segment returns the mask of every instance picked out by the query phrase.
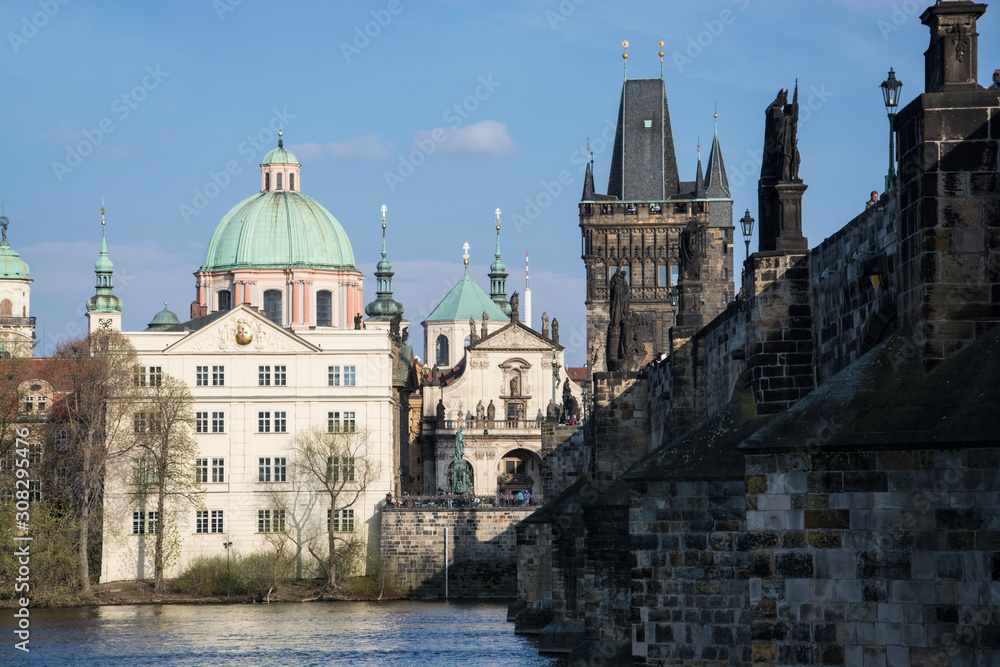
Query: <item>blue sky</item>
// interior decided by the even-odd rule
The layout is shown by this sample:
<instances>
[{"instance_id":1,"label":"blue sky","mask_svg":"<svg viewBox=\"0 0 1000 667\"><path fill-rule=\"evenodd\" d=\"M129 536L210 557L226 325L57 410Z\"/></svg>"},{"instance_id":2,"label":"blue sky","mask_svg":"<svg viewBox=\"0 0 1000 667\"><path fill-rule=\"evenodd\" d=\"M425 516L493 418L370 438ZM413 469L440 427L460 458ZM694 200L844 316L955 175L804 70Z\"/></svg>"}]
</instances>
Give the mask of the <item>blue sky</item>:
<instances>
[{"instance_id":1,"label":"blue sky","mask_svg":"<svg viewBox=\"0 0 1000 667\"><path fill-rule=\"evenodd\" d=\"M259 160L274 144L277 123L303 164L302 190L324 204L346 228L366 281L366 300L374 299L373 269L380 249L380 205L388 205L389 251L396 272L394 287L414 330L462 273L462 243L470 243L470 271L485 289L494 246L493 209L503 210L503 252L509 270L508 291L523 289L523 257L530 251L534 310L559 318L569 364L583 364L585 341L584 279L577 214L587 137L595 148L597 190L606 190L610 143L622 83L621 40L630 40L629 77L659 77L658 39L666 40L664 70L681 179L694 179L699 135L706 154L713 133L713 104L718 101L720 137L739 218L748 207L755 217L764 110L779 88L800 84L800 175L809 186L804 199L804 229L814 247L861 211L869 191L882 187L888 160L887 121L878 85L894 66L906 104L923 90L923 55L930 34L918 19L927 2L736 0L613 3L584 0L497 3L393 0L348 3L223 0L110 3L79 0L11 1L0 8L4 36L0 195L11 223L9 240L32 268L32 314L38 318L38 354L50 354L56 342L84 330L82 305L94 291L93 265L100 243L100 202L106 201L109 246L128 331L143 328L166 301L185 320L194 294L194 276L216 224L232 206L259 188ZM1000 10L993 8L979 22L980 83L1000 64Z\"/></svg>"}]
</instances>

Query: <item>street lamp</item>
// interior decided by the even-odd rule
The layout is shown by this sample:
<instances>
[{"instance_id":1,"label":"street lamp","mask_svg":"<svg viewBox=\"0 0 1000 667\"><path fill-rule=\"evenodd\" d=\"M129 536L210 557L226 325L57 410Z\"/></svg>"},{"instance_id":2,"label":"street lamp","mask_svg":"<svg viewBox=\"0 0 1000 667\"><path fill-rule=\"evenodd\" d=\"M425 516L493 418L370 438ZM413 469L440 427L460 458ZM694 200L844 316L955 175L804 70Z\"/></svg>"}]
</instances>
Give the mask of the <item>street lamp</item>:
<instances>
[{"instance_id":1,"label":"street lamp","mask_svg":"<svg viewBox=\"0 0 1000 667\"><path fill-rule=\"evenodd\" d=\"M227 552L227 597L229 597L231 592L230 565L230 549L233 544L231 541L224 541L223 545Z\"/></svg>"},{"instance_id":2,"label":"street lamp","mask_svg":"<svg viewBox=\"0 0 1000 667\"><path fill-rule=\"evenodd\" d=\"M886 191L890 191L894 189L896 177L894 165L895 160L893 123L898 103L899 91L902 87L902 83L896 79L893 69L890 68L887 79L881 83L884 102L889 120L890 132L889 155L889 168L885 182Z\"/></svg>"},{"instance_id":3,"label":"street lamp","mask_svg":"<svg viewBox=\"0 0 1000 667\"><path fill-rule=\"evenodd\" d=\"M740 221L742 228L742 232L746 246L746 254L749 258L750 250L750 246L755 219L751 217L749 209L747 209L744 217Z\"/></svg>"}]
</instances>

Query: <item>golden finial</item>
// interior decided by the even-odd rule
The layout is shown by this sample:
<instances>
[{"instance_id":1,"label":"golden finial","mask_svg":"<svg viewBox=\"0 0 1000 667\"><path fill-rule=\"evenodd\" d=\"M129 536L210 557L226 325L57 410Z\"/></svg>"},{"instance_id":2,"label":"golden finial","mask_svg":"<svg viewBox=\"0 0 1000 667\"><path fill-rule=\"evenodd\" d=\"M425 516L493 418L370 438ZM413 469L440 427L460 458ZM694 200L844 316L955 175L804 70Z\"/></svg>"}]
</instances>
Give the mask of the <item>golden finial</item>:
<instances>
[{"instance_id":1,"label":"golden finial","mask_svg":"<svg viewBox=\"0 0 1000 667\"><path fill-rule=\"evenodd\" d=\"M104 200L102 199L101 211L102 219L102 228L106 223L104 218L105 214Z\"/></svg>"},{"instance_id":2,"label":"golden finial","mask_svg":"<svg viewBox=\"0 0 1000 667\"><path fill-rule=\"evenodd\" d=\"M660 46L659 56L662 60L665 54L662 48L665 44L664 40L659 40L658 43L659 48Z\"/></svg>"},{"instance_id":3,"label":"golden finial","mask_svg":"<svg viewBox=\"0 0 1000 667\"><path fill-rule=\"evenodd\" d=\"M386 228L386 213L387 209L386 205L383 204L381 207L382 219L382 229L385 230Z\"/></svg>"},{"instance_id":4,"label":"golden finial","mask_svg":"<svg viewBox=\"0 0 1000 667\"><path fill-rule=\"evenodd\" d=\"M283 130L279 130L278 134L280 138L281 137L283 136Z\"/></svg>"},{"instance_id":5,"label":"golden finial","mask_svg":"<svg viewBox=\"0 0 1000 667\"><path fill-rule=\"evenodd\" d=\"M625 50L623 53L622 57L627 60L628 56L627 51L629 44L628 40L623 40L622 45L622 46Z\"/></svg>"},{"instance_id":6,"label":"golden finial","mask_svg":"<svg viewBox=\"0 0 1000 667\"><path fill-rule=\"evenodd\" d=\"M717 101L715 101L715 108L714 117L717 121L718 116L717 109Z\"/></svg>"},{"instance_id":7,"label":"golden finial","mask_svg":"<svg viewBox=\"0 0 1000 667\"><path fill-rule=\"evenodd\" d=\"M464 264L467 268L469 261L469 256L468 252L469 248L469 243L465 242L463 245L464 255L463 253Z\"/></svg>"},{"instance_id":8,"label":"golden finial","mask_svg":"<svg viewBox=\"0 0 1000 667\"><path fill-rule=\"evenodd\" d=\"M495 211L496 217L496 227L497 231L500 231L501 220L500 219L501 210L498 207Z\"/></svg>"}]
</instances>

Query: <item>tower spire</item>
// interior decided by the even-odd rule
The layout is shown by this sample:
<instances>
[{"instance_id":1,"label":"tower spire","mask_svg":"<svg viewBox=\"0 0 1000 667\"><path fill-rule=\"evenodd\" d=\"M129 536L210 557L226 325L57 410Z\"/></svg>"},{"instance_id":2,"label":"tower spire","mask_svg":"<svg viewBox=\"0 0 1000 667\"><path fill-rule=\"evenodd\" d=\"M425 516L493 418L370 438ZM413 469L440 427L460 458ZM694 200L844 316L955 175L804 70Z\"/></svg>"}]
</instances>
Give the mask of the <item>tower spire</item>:
<instances>
[{"instance_id":1,"label":"tower spire","mask_svg":"<svg viewBox=\"0 0 1000 667\"><path fill-rule=\"evenodd\" d=\"M718 134L718 115L716 102L716 109L713 115L714 117L715 131L707 165L706 184L706 191L709 197L716 199L732 198L723 159Z\"/></svg>"},{"instance_id":2,"label":"tower spire","mask_svg":"<svg viewBox=\"0 0 1000 667\"><path fill-rule=\"evenodd\" d=\"M90 323L89 329L91 333L98 329L102 331L121 330L122 302L113 292L113 278L114 266L109 257L107 248L105 231L106 227L105 210L103 199L101 207L102 242L98 260L95 264L96 286L96 294L86 302L87 316Z\"/></svg>"},{"instance_id":3,"label":"tower spire","mask_svg":"<svg viewBox=\"0 0 1000 667\"><path fill-rule=\"evenodd\" d=\"M490 297L504 312L505 314L510 315L510 306L506 296L506 287L505 283L507 276L506 268L501 258L500 236L501 222L501 211L498 207L495 211L496 241L495 260L491 265L489 274L491 285Z\"/></svg>"},{"instance_id":4,"label":"tower spire","mask_svg":"<svg viewBox=\"0 0 1000 667\"><path fill-rule=\"evenodd\" d=\"M390 321L398 314L401 318L404 311L404 306L393 299L392 278L394 274L391 264L387 256L386 233L386 218L387 206L381 205L382 240L381 259L377 264L375 273L376 279L376 300L368 304L365 308L365 312L369 317L371 321Z\"/></svg>"}]
</instances>

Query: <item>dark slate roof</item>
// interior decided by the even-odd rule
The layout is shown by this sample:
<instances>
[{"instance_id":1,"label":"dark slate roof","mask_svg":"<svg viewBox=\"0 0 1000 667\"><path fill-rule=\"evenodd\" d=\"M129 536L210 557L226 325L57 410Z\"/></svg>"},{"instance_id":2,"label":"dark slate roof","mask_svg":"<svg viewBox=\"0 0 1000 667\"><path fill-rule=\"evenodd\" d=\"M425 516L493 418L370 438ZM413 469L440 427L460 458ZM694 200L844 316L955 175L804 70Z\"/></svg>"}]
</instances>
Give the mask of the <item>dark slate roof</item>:
<instances>
[{"instance_id":1,"label":"dark slate roof","mask_svg":"<svg viewBox=\"0 0 1000 667\"><path fill-rule=\"evenodd\" d=\"M697 165L695 185L695 196L698 198L703 198L706 196L705 187L705 183L703 175L702 164L701 159L699 154Z\"/></svg>"},{"instance_id":2,"label":"dark slate roof","mask_svg":"<svg viewBox=\"0 0 1000 667\"><path fill-rule=\"evenodd\" d=\"M717 127L713 141L707 165L707 176L706 189L708 197L717 199L728 198L732 198L717 132Z\"/></svg>"},{"instance_id":3,"label":"dark slate roof","mask_svg":"<svg viewBox=\"0 0 1000 667\"><path fill-rule=\"evenodd\" d=\"M587 162L585 179L581 201L592 201L595 193L595 189L591 162Z\"/></svg>"},{"instance_id":4,"label":"dark slate roof","mask_svg":"<svg viewBox=\"0 0 1000 667\"><path fill-rule=\"evenodd\" d=\"M624 83L622 92L608 188L608 194L625 201L663 201L678 192L678 171L666 94L663 79L631 79ZM651 121L651 128L644 127L647 120Z\"/></svg>"},{"instance_id":5,"label":"dark slate roof","mask_svg":"<svg viewBox=\"0 0 1000 667\"><path fill-rule=\"evenodd\" d=\"M752 436L740 447L745 450L798 449L811 446L826 448L860 447L865 448L997 444L1000 437L1000 326L987 333L926 375L911 336L905 331L898 332L843 370Z\"/></svg>"},{"instance_id":6,"label":"dark slate roof","mask_svg":"<svg viewBox=\"0 0 1000 667\"><path fill-rule=\"evenodd\" d=\"M173 332L195 331L207 326L229 314L231 311L226 310L222 311L217 311L200 317L194 318L186 322L162 327L157 331Z\"/></svg>"},{"instance_id":7,"label":"dark slate roof","mask_svg":"<svg viewBox=\"0 0 1000 667\"><path fill-rule=\"evenodd\" d=\"M737 391L727 408L704 420L673 443L661 447L655 450L623 477L629 482L655 480L719 480L745 477L744 453L738 450L738 445L769 422L774 417L767 415L761 416L757 414L755 402L749 387Z\"/></svg>"}]
</instances>

